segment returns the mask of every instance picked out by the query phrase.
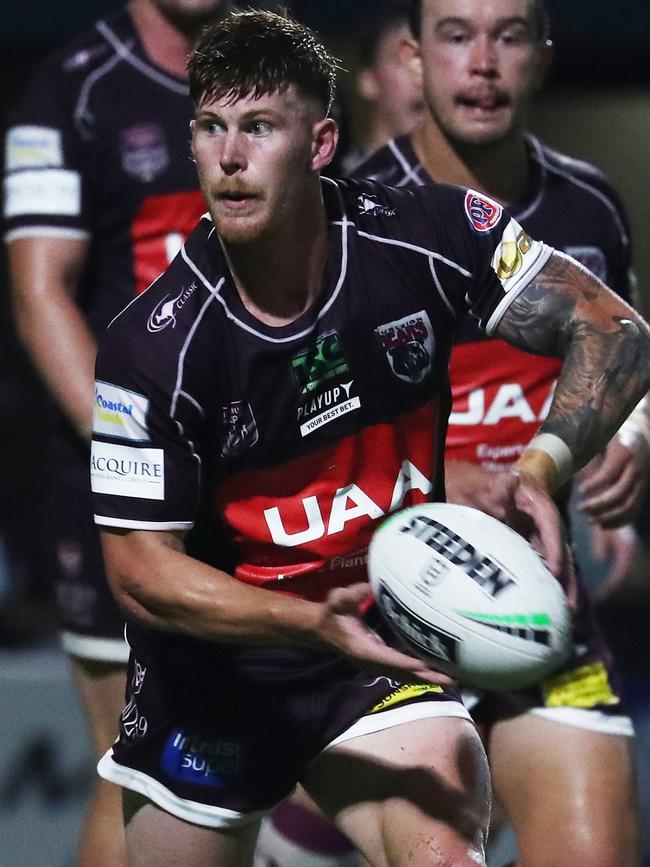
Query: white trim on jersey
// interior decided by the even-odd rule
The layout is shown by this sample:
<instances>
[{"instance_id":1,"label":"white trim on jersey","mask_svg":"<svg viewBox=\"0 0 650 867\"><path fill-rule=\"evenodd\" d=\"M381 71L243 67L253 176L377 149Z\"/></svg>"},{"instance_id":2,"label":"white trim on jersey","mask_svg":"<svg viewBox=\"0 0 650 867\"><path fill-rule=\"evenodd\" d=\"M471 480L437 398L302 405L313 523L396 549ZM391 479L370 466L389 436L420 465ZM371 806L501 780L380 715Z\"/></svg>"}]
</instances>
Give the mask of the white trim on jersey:
<instances>
[{"instance_id":1,"label":"white trim on jersey","mask_svg":"<svg viewBox=\"0 0 650 867\"><path fill-rule=\"evenodd\" d=\"M101 66L96 69L85 79L81 88L74 112L75 123L79 128L90 96L90 92L95 83L120 63L121 59L118 55L113 55Z\"/></svg>"},{"instance_id":2,"label":"white trim on jersey","mask_svg":"<svg viewBox=\"0 0 650 867\"><path fill-rule=\"evenodd\" d=\"M64 630L61 634L62 647L69 655L80 658L103 662L127 663L129 656L129 647L123 639L112 639L86 635Z\"/></svg>"},{"instance_id":3,"label":"white trim on jersey","mask_svg":"<svg viewBox=\"0 0 650 867\"><path fill-rule=\"evenodd\" d=\"M89 231L79 229L41 225L34 225L26 227L21 227L8 231L3 238L6 243L23 238L37 237L38 238L50 238L76 240L88 240L91 236Z\"/></svg>"},{"instance_id":4,"label":"white trim on jersey","mask_svg":"<svg viewBox=\"0 0 650 867\"><path fill-rule=\"evenodd\" d=\"M419 171L423 168L420 164L413 166L409 163L405 156L397 146L395 139L391 139L388 143L389 148L399 163L404 173L404 177L395 185L398 187L405 186L410 180L422 187L426 183L419 175Z\"/></svg>"},{"instance_id":5,"label":"white trim on jersey","mask_svg":"<svg viewBox=\"0 0 650 867\"><path fill-rule=\"evenodd\" d=\"M492 313L485 326L485 331L488 336L492 336L501 319L509 307L534 279L544 266L555 250L544 243L539 243L539 253L526 270L521 273L517 279L509 286L505 295Z\"/></svg>"},{"instance_id":6,"label":"white trim on jersey","mask_svg":"<svg viewBox=\"0 0 650 867\"><path fill-rule=\"evenodd\" d=\"M374 235L357 229L358 235L380 243L402 247L429 257L435 258L458 272L463 276L470 278L474 275L459 264L434 251L396 239Z\"/></svg>"},{"instance_id":7,"label":"white trim on jersey","mask_svg":"<svg viewBox=\"0 0 650 867\"><path fill-rule=\"evenodd\" d=\"M358 737L363 736L398 726L408 722L435 717L454 717L472 721L471 715L460 701L451 700L427 701L390 709L374 714L366 714L324 747L324 751Z\"/></svg>"},{"instance_id":8,"label":"white trim on jersey","mask_svg":"<svg viewBox=\"0 0 650 867\"><path fill-rule=\"evenodd\" d=\"M259 821L264 816L271 812L272 808L248 813L243 813L182 798L173 793L158 781L144 773L117 763L113 758L110 749L100 760L97 766L98 773L104 779L142 795L169 813L189 823L210 828L232 828Z\"/></svg>"},{"instance_id":9,"label":"white trim on jersey","mask_svg":"<svg viewBox=\"0 0 650 867\"><path fill-rule=\"evenodd\" d=\"M98 525L103 526L127 529L161 531L183 531L191 529L195 523L191 521L168 521L154 522L110 517L94 514L94 523Z\"/></svg>"},{"instance_id":10,"label":"white trim on jersey","mask_svg":"<svg viewBox=\"0 0 650 867\"><path fill-rule=\"evenodd\" d=\"M105 21L101 20L96 23L97 29L111 45L119 57L131 65L147 77L168 89L176 93L189 96L189 85L175 80L133 54L129 45L121 41L119 37L108 26Z\"/></svg>"},{"instance_id":11,"label":"white trim on jersey","mask_svg":"<svg viewBox=\"0 0 650 867\"><path fill-rule=\"evenodd\" d=\"M333 221L329 224L342 226L341 239L341 268L337 283L330 298L319 312L315 322L303 331L291 336L279 338L270 336L259 331L243 322L231 311L219 290L224 282L224 277L220 280L216 287L212 286L205 276L187 254L184 247L181 251L182 258L193 272L216 298L222 306L228 319L241 329L266 342L277 344L291 343L304 337L313 332L317 327L319 321L328 311L334 303L339 295L347 273L348 257L348 226L352 224L345 220L343 221Z\"/></svg>"},{"instance_id":12,"label":"white trim on jersey","mask_svg":"<svg viewBox=\"0 0 650 867\"><path fill-rule=\"evenodd\" d=\"M179 397L182 397L195 407L203 419L205 417L205 413L203 408L193 396L181 389L179 392Z\"/></svg>"},{"instance_id":13,"label":"white trim on jersey","mask_svg":"<svg viewBox=\"0 0 650 867\"><path fill-rule=\"evenodd\" d=\"M629 246L629 239L618 208L606 194L595 186L577 177L569 171L564 171L547 161L539 140L530 135L529 140L535 151L539 163L545 175L549 172L556 174L578 187L590 193L604 204L612 214L625 246ZM540 202L544 192L542 188L533 208L533 205L522 215L517 220L525 219Z\"/></svg>"},{"instance_id":14,"label":"white trim on jersey","mask_svg":"<svg viewBox=\"0 0 650 867\"><path fill-rule=\"evenodd\" d=\"M430 270L437 290L442 300L454 318L456 318L456 312L445 294L437 274L432 256L428 260Z\"/></svg>"}]
</instances>

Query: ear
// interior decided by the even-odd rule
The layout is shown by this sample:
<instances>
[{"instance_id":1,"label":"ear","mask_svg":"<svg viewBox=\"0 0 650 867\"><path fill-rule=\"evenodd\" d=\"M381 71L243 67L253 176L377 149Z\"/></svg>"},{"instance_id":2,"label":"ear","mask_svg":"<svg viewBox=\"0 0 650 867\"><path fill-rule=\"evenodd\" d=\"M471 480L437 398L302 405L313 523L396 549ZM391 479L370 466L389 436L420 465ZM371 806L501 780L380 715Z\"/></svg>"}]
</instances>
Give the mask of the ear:
<instances>
[{"instance_id":1,"label":"ear","mask_svg":"<svg viewBox=\"0 0 650 867\"><path fill-rule=\"evenodd\" d=\"M338 141L339 135L338 127L336 123L332 118L326 117L318 120L313 126L312 141L312 155L310 167L315 171L319 171L330 163L334 157Z\"/></svg>"},{"instance_id":2,"label":"ear","mask_svg":"<svg viewBox=\"0 0 650 867\"><path fill-rule=\"evenodd\" d=\"M414 82L418 88L423 88L423 68L420 45L418 41L410 37L406 37L400 42L399 52L400 60L409 72Z\"/></svg>"},{"instance_id":3,"label":"ear","mask_svg":"<svg viewBox=\"0 0 650 867\"><path fill-rule=\"evenodd\" d=\"M554 59L554 43L549 39L544 42L539 52L537 67L534 84L536 90L539 90L542 86L549 69Z\"/></svg>"},{"instance_id":4,"label":"ear","mask_svg":"<svg viewBox=\"0 0 650 867\"><path fill-rule=\"evenodd\" d=\"M360 97L367 102L375 102L380 98L379 87L375 73L369 68L364 68L358 74L356 80L356 89Z\"/></svg>"},{"instance_id":5,"label":"ear","mask_svg":"<svg viewBox=\"0 0 650 867\"><path fill-rule=\"evenodd\" d=\"M195 157L194 148L194 139L196 127L196 120L192 119L189 124L190 131L191 135L191 141L190 141L192 156Z\"/></svg>"}]
</instances>

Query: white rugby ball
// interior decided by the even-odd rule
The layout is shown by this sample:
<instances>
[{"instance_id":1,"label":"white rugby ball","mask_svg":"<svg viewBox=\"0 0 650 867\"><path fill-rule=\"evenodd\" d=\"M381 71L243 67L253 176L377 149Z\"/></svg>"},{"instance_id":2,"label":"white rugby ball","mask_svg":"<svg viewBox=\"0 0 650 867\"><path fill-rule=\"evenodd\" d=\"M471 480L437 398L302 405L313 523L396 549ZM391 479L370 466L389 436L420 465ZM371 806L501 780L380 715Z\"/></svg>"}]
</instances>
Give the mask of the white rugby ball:
<instances>
[{"instance_id":1,"label":"white rugby ball","mask_svg":"<svg viewBox=\"0 0 650 867\"><path fill-rule=\"evenodd\" d=\"M429 503L407 508L393 515L375 531L369 549L368 567L371 586L380 611L407 650L423 659L434 668L482 689L506 689L526 687L552 673L567 657L571 648L571 619L565 593L538 553L523 537L496 519L474 508L444 503Z\"/></svg>"}]
</instances>

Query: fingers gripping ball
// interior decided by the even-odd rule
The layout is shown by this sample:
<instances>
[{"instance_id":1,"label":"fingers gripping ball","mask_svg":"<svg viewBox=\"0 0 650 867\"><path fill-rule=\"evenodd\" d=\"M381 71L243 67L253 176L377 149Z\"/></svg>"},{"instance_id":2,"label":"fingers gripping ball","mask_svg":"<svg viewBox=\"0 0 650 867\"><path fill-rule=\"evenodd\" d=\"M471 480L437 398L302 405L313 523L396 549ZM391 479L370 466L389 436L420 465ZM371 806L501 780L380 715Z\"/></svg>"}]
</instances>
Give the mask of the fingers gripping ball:
<instances>
[{"instance_id":1,"label":"fingers gripping ball","mask_svg":"<svg viewBox=\"0 0 650 867\"><path fill-rule=\"evenodd\" d=\"M380 611L404 645L434 668L481 688L506 689L524 687L552 673L568 656L571 646L571 622L567 601L561 586L531 545L508 526L476 509L445 503L430 503L408 508L392 516L375 531L369 550L369 577Z\"/></svg>"}]
</instances>

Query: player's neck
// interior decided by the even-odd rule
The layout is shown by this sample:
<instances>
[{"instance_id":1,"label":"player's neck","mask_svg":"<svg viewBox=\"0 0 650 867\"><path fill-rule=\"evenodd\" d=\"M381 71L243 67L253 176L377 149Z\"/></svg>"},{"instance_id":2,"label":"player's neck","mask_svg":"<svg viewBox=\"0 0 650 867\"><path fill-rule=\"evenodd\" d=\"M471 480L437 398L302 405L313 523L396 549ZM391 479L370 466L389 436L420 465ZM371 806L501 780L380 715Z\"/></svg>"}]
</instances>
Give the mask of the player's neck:
<instances>
[{"instance_id":1,"label":"player's neck","mask_svg":"<svg viewBox=\"0 0 650 867\"><path fill-rule=\"evenodd\" d=\"M530 165L524 135L519 132L491 147L463 147L449 141L432 119L428 118L412 137L413 146L419 160L427 172L435 181L469 187L492 196L506 206L520 199L525 195L530 179Z\"/></svg>"},{"instance_id":2,"label":"player's neck","mask_svg":"<svg viewBox=\"0 0 650 867\"><path fill-rule=\"evenodd\" d=\"M187 75L187 59L199 34L200 27L196 32L183 32L171 23L161 12L151 0L131 0L128 7L130 13L146 54L155 65L168 72L183 77Z\"/></svg>"},{"instance_id":3,"label":"player's neck","mask_svg":"<svg viewBox=\"0 0 650 867\"><path fill-rule=\"evenodd\" d=\"M234 281L243 304L252 315L264 324L274 327L290 325L313 305L323 290L323 278L328 254L328 235L326 215L321 201L320 207L305 210L302 220L298 214L291 224L285 223L282 230L248 245L222 245Z\"/></svg>"}]
</instances>

